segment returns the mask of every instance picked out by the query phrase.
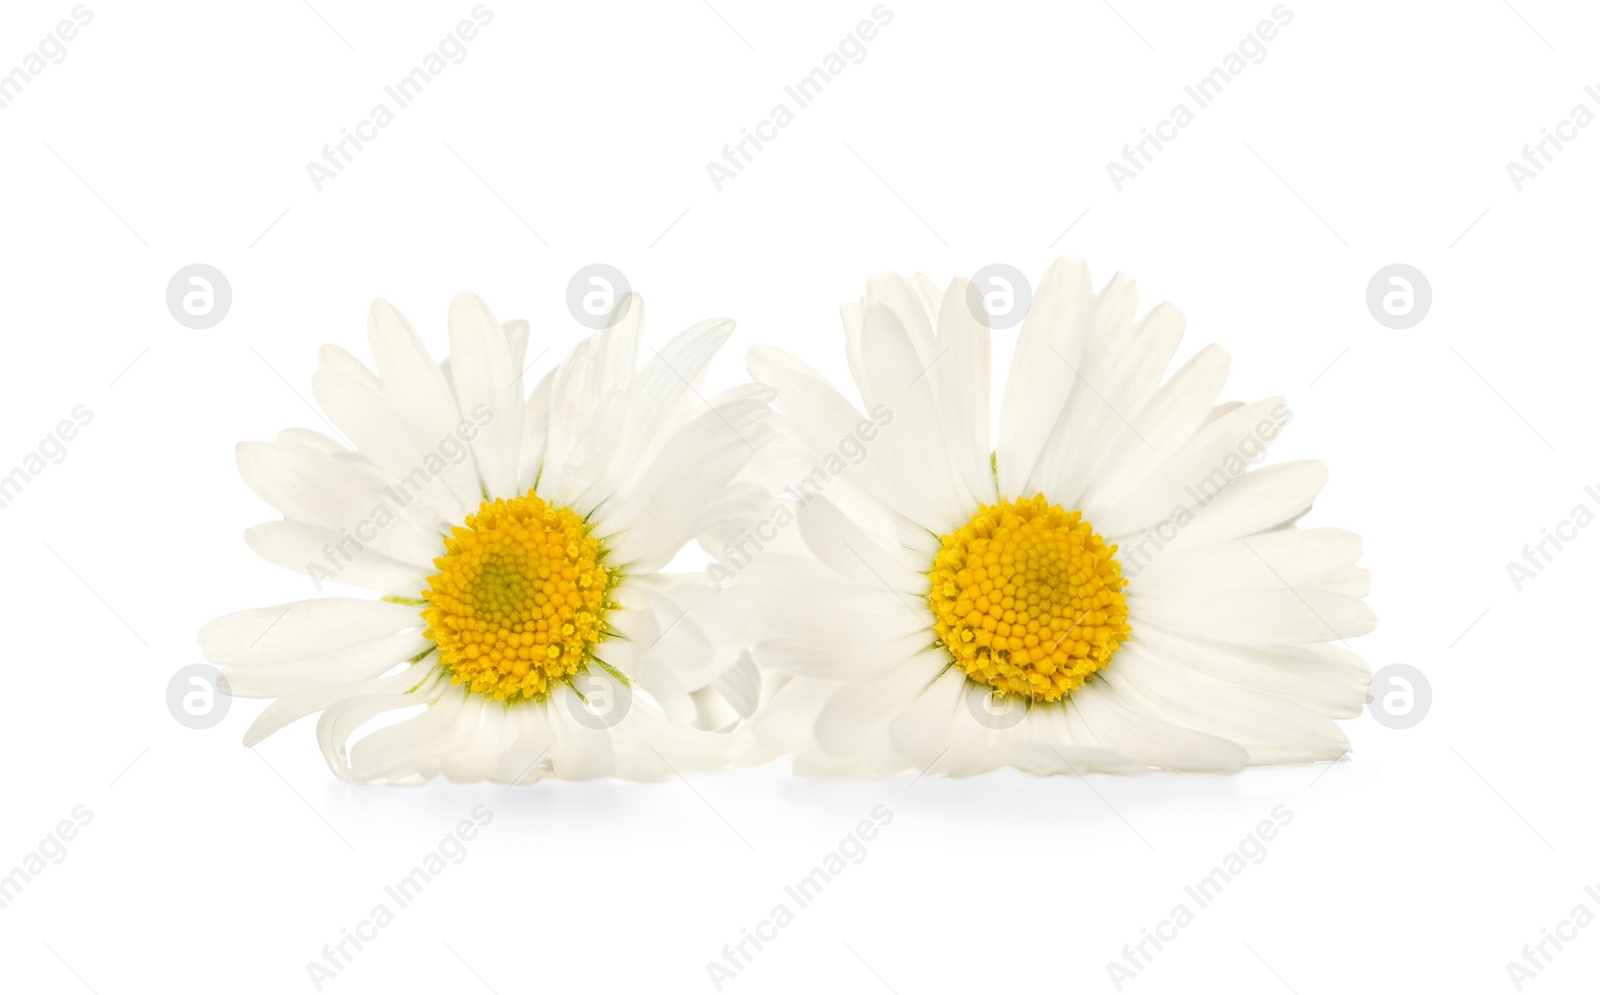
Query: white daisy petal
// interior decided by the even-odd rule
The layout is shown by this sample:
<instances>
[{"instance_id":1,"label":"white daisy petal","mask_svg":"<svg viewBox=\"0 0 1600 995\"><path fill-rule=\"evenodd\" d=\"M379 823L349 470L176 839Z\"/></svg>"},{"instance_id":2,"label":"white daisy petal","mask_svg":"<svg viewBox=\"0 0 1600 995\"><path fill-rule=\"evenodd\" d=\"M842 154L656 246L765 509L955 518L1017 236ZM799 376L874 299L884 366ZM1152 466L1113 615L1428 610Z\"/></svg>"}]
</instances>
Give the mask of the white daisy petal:
<instances>
[{"instance_id":1,"label":"white daisy petal","mask_svg":"<svg viewBox=\"0 0 1600 995\"><path fill-rule=\"evenodd\" d=\"M905 569L891 557L865 532L848 519L826 498L818 497L799 512L799 527L808 547L818 559L841 575L851 578L863 586L879 585L894 594L901 595L909 607L913 600L926 597L928 587L927 578Z\"/></svg>"},{"instance_id":2,"label":"white daisy petal","mask_svg":"<svg viewBox=\"0 0 1600 995\"><path fill-rule=\"evenodd\" d=\"M304 572L320 587L324 581L345 584L385 594L403 594L409 597L424 587L428 570L361 546L359 541L324 527L289 521L276 521L254 526L244 533L246 544L263 559L287 569Z\"/></svg>"},{"instance_id":3,"label":"white daisy petal","mask_svg":"<svg viewBox=\"0 0 1600 995\"><path fill-rule=\"evenodd\" d=\"M864 310L861 337L862 362L866 379L861 388L870 411L881 405L893 414L893 420L882 429L885 445L894 446L900 459L922 468L921 480L925 498L937 518L929 523L938 532L957 524L978 496L962 485L948 454L934 385L927 375L932 365L916 366L925 361L913 345L910 335L889 307L874 304Z\"/></svg>"},{"instance_id":4,"label":"white daisy petal","mask_svg":"<svg viewBox=\"0 0 1600 995\"><path fill-rule=\"evenodd\" d=\"M1023 722L1015 728L1015 734L1002 735L999 751L1008 764L1031 773L1080 776L1090 772L1132 773L1142 769L1145 765L1098 744L1074 708L1030 708Z\"/></svg>"},{"instance_id":5,"label":"white daisy petal","mask_svg":"<svg viewBox=\"0 0 1600 995\"><path fill-rule=\"evenodd\" d=\"M554 377L553 371L537 383L524 404L517 490L521 492L534 487L540 481L540 475L545 459L551 412L551 401Z\"/></svg>"},{"instance_id":6,"label":"white daisy petal","mask_svg":"<svg viewBox=\"0 0 1600 995\"><path fill-rule=\"evenodd\" d=\"M832 680L859 678L867 679L884 674L929 645L927 633L921 631L889 642L852 644L786 639L765 640L757 645L754 652L764 666L800 676Z\"/></svg>"},{"instance_id":7,"label":"white daisy petal","mask_svg":"<svg viewBox=\"0 0 1600 995\"><path fill-rule=\"evenodd\" d=\"M1160 305L1133 329L1126 348L1107 348L1072 374L1077 381L1075 392L1058 417L1057 428L1045 446L1025 493L1045 491L1071 507L1083 507L1083 496L1103 464L1119 451L1140 448L1153 451L1155 444L1135 428L1133 420L1157 392L1163 374L1181 340L1184 326L1183 315L1169 305Z\"/></svg>"},{"instance_id":8,"label":"white daisy petal","mask_svg":"<svg viewBox=\"0 0 1600 995\"><path fill-rule=\"evenodd\" d=\"M400 417L419 453L435 453L445 440L455 438L463 419L453 391L438 365L429 356L421 340L408 321L386 301L380 300L373 303L368 320L368 335L385 395ZM446 483L467 507L483 493L470 451L461 460L445 459L439 472Z\"/></svg>"},{"instance_id":9,"label":"white daisy petal","mask_svg":"<svg viewBox=\"0 0 1600 995\"><path fill-rule=\"evenodd\" d=\"M962 714L967 683L965 675L955 668L949 668L921 690L908 706L898 713L890 723L889 731L894 747L911 765L921 770L937 762L951 744L951 729L958 723L975 721L970 715Z\"/></svg>"},{"instance_id":10,"label":"white daisy petal","mask_svg":"<svg viewBox=\"0 0 1600 995\"><path fill-rule=\"evenodd\" d=\"M749 353L750 372L755 378L776 388L794 425L800 429L814 451L811 466L823 466L845 438L862 438L865 426L879 426L881 422L862 413L817 374L780 350L754 346ZM939 517L937 510L926 500L913 474L901 471L902 461L893 447L877 445L869 458L841 466L838 477L852 482L907 519L927 526ZM885 408L878 418L892 418L894 414Z\"/></svg>"},{"instance_id":11,"label":"white daisy petal","mask_svg":"<svg viewBox=\"0 0 1600 995\"><path fill-rule=\"evenodd\" d=\"M755 561L737 576L734 589L749 596L753 611L760 616L763 632L779 638L814 639L817 634L817 618L829 619L827 643L868 644L890 641L927 630L928 618L914 610L906 611L907 595L894 592L874 579L870 585L855 583L808 557L770 553ZM810 592L805 600L795 597L797 587Z\"/></svg>"},{"instance_id":12,"label":"white daisy petal","mask_svg":"<svg viewBox=\"0 0 1600 995\"><path fill-rule=\"evenodd\" d=\"M1192 639L1169 633L1155 625L1142 626L1139 641L1161 659L1235 685L1272 693L1334 718L1354 718L1369 701L1370 669L1357 654L1331 643L1279 646L1252 646Z\"/></svg>"},{"instance_id":13,"label":"white daisy petal","mask_svg":"<svg viewBox=\"0 0 1600 995\"><path fill-rule=\"evenodd\" d=\"M530 322L522 318L502 322L502 330L507 342L511 366L517 381L521 381L520 374L524 371L527 364L526 355L530 341L531 329Z\"/></svg>"},{"instance_id":14,"label":"white daisy petal","mask_svg":"<svg viewBox=\"0 0 1600 995\"><path fill-rule=\"evenodd\" d=\"M229 665L223 671L229 692L232 696L247 698L276 697L301 689L319 688L378 678L401 664L416 658L431 646L418 630L410 630L368 640L353 646L341 647L300 657L287 657L269 662Z\"/></svg>"},{"instance_id":15,"label":"white daisy petal","mask_svg":"<svg viewBox=\"0 0 1600 995\"><path fill-rule=\"evenodd\" d=\"M863 321L866 310L875 306L882 307L893 313L909 335L911 344L920 359L919 369L934 361L933 307L924 289L928 281L909 280L896 274L881 274L868 279L863 298L859 302L841 306L841 317L844 325L847 360L856 383L863 388L867 382L863 360Z\"/></svg>"},{"instance_id":16,"label":"white daisy petal","mask_svg":"<svg viewBox=\"0 0 1600 995\"><path fill-rule=\"evenodd\" d=\"M1360 598L1368 594L1368 573L1353 566L1362 554L1362 537L1344 530L1328 529L1286 529L1203 547L1189 547L1157 557L1138 574L1137 590L1145 594L1170 594L1209 587L1215 589L1255 588L1280 583L1299 589L1314 588Z\"/></svg>"},{"instance_id":17,"label":"white daisy petal","mask_svg":"<svg viewBox=\"0 0 1600 995\"><path fill-rule=\"evenodd\" d=\"M335 370L323 369L313 375L313 391L318 403L342 432L369 460L383 471L384 486L390 486L409 500L420 500L450 518L466 514L467 507L443 479L438 479L429 471L422 451L414 444L408 430L376 381L370 382Z\"/></svg>"},{"instance_id":18,"label":"white daisy petal","mask_svg":"<svg viewBox=\"0 0 1600 995\"><path fill-rule=\"evenodd\" d=\"M1348 740L1331 720L1282 697L1225 682L1162 660L1138 645L1130 645L1115 669L1109 668L1104 680L1116 687L1127 686L1129 696L1141 694L1149 705L1149 714L1166 721L1223 737L1243 745L1251 754L1251 763L1285 763L1337 758L1348 748Z\"/></svg>"},{"instance_id":19,"label":"white daisy petal","mask_svg":"<svg viewBox=\"0 0 1600 995\"><path fill-rule=\"evenodd\" d=\"M438 538L420 533L411 523L388 510L393 499L352 469L325 453L285 443L241 443L236 450L241 476L251 489L291 520L356 532L364 545L402 562L427 563L439 552Z\"/></svg>"},{"instance_id":20,"label":"white daisy petal","mask_svg":"<svg viewBox=\"0 0 1600 995\"><path fill-rule=\"evenodd\" d=\"M587 374L584 396L592 400L610 395L612 391L626 390L635 375L641 343L645 309L642 298L637 293L632 293L617 303L615 312L618 316L614 323L598 332L593 339L594 344L587 356L586 370Z\"/></svg>"},{"instance_id":21,"label":"white daisy petal","mask_svg":"<svg viewBox=\"0 0 1600 995\"><path fill-rule=\"evenodd\" d=\"M594 483L579 476L572 468L582 464L587 445L596 441L592 436L585 436L603 406L588 402L585 397L586 371L594 340L586 338L576 346L565 362L552 372L545 437L545 452L539 474L539 492L567 504L571 497ZM615 407L615 397L610 406Z\"/></svg>"},{"instance_id":22,"label":"white daisy petal","mask_svg":"<svg viewBox=\"0 0 1600 995\"><path fill-rule=\"evenodd\" d=\"M465 783L501 780L500 763L516 742L521 730L512 707L477 696L468 694L461 721L470 733L462 744L440 760L440 772L451 781Z\"/></svg>"},{"instance_id":23,"label":"white daisy petal","mask_svg":"<svg viewBox=\"0 0 1600 995\"><path fill-rule=\"evenodd\" d=\"M759 704L761 688L761 675L749 650L742 652L735 664L725 670L706 686L715 692L732 707L738 716L746 719L752 716Z\"/></svg>"},{"instance_id":24,"label":"white daisy petal","mask_svg":"<svg viewBox=\"0 0 1600 995\"><path fill-rule=\"evenodd\" d=\"M815 730L817 717L839 686L839 682L808 680L791 680L780 684L755 715L749 727L749 735L754 744L744 749L745 756L764 750L763 759L772 754L791 753L802 756L815 749Z\"/></svg>"},{"instance_id":25,"label":"white daisy petal","mask_svg":"<svg viewBox=\"0 0 1600 995\"><path fill-rule=\"evenodd\" d=\"M1128 534L1166 519L1177 508L1202 509L1221 491L1245 474L1246 460L1240 453L1243 442L1259 437L1262 424L1278 424L1273 412L1284 410L1282 398L1271 398L1243 406L1209 422L1166 461L1120 495L1104 495L1101 505L1106 509L1096 523L1110 535Z\"/></svg>"},{"instance_id":26,"label":"white daisy petal","mask_svg":"<svg viewBox=\"0 0 1600 995\"><path fill-rule=\"evenodd\" d=\"M624 391L611 392L602 404L590 410L590 420L579 434L558 482L546 489L552 498L560 500L588 518L595 517L599 510L619 497L617 465L620 458L620 441L630 416Z\"/></svg>"},{"instance_id":27,"label":"white daisy petal","mask_svg":"<svg viewBox=\"0 0 1600 995\"><path fill-rule=\"evenodd\" d=\"M577 721L575 714L583 709L582 704L573 702L573 691L559 685L551 694L545 708L558 743L552 754L552 767L556 776L571 780L587 780L605 776L612 771L614 759L613 739L608 730L592 728Z\"/></svg>"},{"instance_id":28,"label":"white daisy petal","mask_svg":"<svg viewBox=\"0 0 1600 995\"><path fill-rule=\"evenodd\" d=\"M319 712L336 703L369 695L401 695L412 690L433 687L437 677L438 667L423 661L395 674L356 683L311 686L282 694L260 713L245 734L243 745L250 747L299 718Z\"/></svg>"},{"instance_id":29,"label":"white daisy petal","mask_svg":"<svg viewBox=\"0 0 1600 995\"><path fill-rule=\"evenodd\" d=\"M601 527L609 534L613 529L620 532L611 547L617 563L648 572L659 568L694 535L694 527L705 506L721 493L754 451L770 437L770 428L762 424L768 403L766 394L758 394L720 404L694 418L681 430L663 441L657 456L632 489L632 499L607 514Z\"/></svg>"},{"instance_id":30,"label":"white daisy petal","mask_svg":"<svg viewBox=\"0 0 1600 995\"><path fill-rule=\"evenodd\" d=\"M482 696L474 696L460 687L449 687L418 714L368 734L351 745L349 749L351 778L360 781L400 780L467 747L477 731L476 726L481 716Z\"/></svg>"},{"instance_id":31,"label":"white daisy petal","mask_svg":"<svg viewBox=\"0 0 1600 995\"><path fill-rule=\"evenodd\" d=\"M1107 683L1089 684L1073 698L1070 709L1075 710L1094 741L1145 766L1179 769L1227 771L1239 769L1248 763L1249 753L1244 747L1228 739L1170 723L1148 714L1141 701L1127 699Z\"/></svg>"},{"instance_id":32,"label":"white daisy petal","mask_svg":"<svg viewBox=\"0 0 1600 995\"><path fill-rule=\"evenodd\" d=\"M1135 438L1123 438L1124 445L1110 453L1089 483L1082 505L1084 512L1094 518L1107 507L1105 495L1125 493L1128 487L1168 458L1207 421L1213 412L1216 399L1225 384L1230 364L1229 356L1218 346L1210 345L1200 351L1164 384L1131 422L1129 429Z\"/></svg>"},{"instance_id":33,"label":"white daisy petal","mask_svg":"<svg viewBox=\"0 0 1600 995\"><path fill-rule=\"evenodd\" d=\"M506 714L507 722L512 728L507 731L507 744L496 762L492 780L510 784L529 784L541 779L551 771L552 765L549 759L559 740L549 720L547 709L539 707L508 708Z\"/></svg>"},{"instance_id":34,"label":"white daisy petal","mask_svg":"<svg viewBox=\"0 0 1600 995\"><path fill-rule=\"evenodd\" d=\"M1326 466L1319 461L1303 460L1269 466L1248 472L1229 483L1191 522L1183 527L1163 550L1163 556L1196 546L1203 546L1277 529L1293 522L1310 509L1313 500L1329 479Z\"/></svg>"},{"instance_id":35,"label":"white daisy petal","mask_svg":"<svg viewBox=\"0 0 1600 995\"><path fill-rule=\"evenodd\" d=\"M734 323L726 319L712 319L693 326L671 339L659 350L654 350L628 388L627 405L630 415L626 439L621 448L625 453L641 452L659 437L666 427L680 424L690 416L702 402L701 392L712 358L734 332Z\"/></svg>"},{"instance_id":36,"label":"white daisy petal","mask_svg":"<svg viewBox=\"0 0 1600 995\"><path fill-rule=\"evenodd\" d=\"M882 676L846 682L835 691L821 711L816 724L817 743L824 751L837 755L845 755L861 751L886 730L888 722L899 710L912 702L937 677L936 654L929 652L905 661Z\"/></svg>"},{"instance_id":37,"label":"white daisy petal","mask_svg":"<svg viewBox=\"0 0 1600 995\"><path fill-rule=\"evenodd\" d=\"M990 467L990 331L967 304L972 285L967 279L952 280L938 307L938 324L935 354L930 371L937 387L940 425L947 442L947 454L955 471L973 497L992 502L996 485Z\"/></svg>"},{"instance_id":38,"label":"white daisy petal","mask_svg":"<svg viewBox=\"0 0 1600 995\"><path fill-rule=\"evenodd\" d=\"M381 384L376 374L366 365L346 350L334 344L325 344L318 350L318 372L327 372L349 377L377 390L381 390Z\"/></svg>"},{"instance_id":39,"label":"white daisy petal","mask_svg":"<svg viewBox=\"0 0 1600 995\"><path fill-rule=\"evenodd\" d=\"M275 441L282 443L311 449L334 457L353 456L360 458L358 454L353 454L340 442L314 430L298 427L291 427L280 432Z\"/></svg>"},{"instance_id":40,"label":"white daisy petal","mask_svg":"<svg viewBox=\"0 0 1600 995\"><path fill-rule=\"evenodd\" d=\"M1094 306L1088 268L1081 262L1063 259L1054 264L1034 289L1032 304L1021 329L1002 400L998 440L995 447L999 489L1003 495L1022 494L1060 411L1076 389L1073 371L1079 367L1089 339L1088 323Z\"/></svg>"},{"instance_id":41,"label":"white daisy petal","mask_svg":"<svg viewBox=\"0 0 1600 995\"><path fill-rule=\"evenodd\" d=\"M1281 586L1240 590L1192 590L1179 594L1129 595L1130 613L1179 634L1204 639L1221 639L1255 645L1312 642L1349 639L1368 633L1377 625L1374 613L1359 599L1321 590L1299 590Z\"/></svg>"},{"instance_id":42,"label":"white daisy petal","mask_svg":"<svg viewBox=\"0 0 1600 995\"><path fill-rule=\"evenodd\" d=\"M345 780L356 780L350 756L350 741L363 725L386 713L432 704L448 693L450 686L438 668L433 668L418 691L385 690L373 693L353 693L323 707L317 726L317 740L327 762L336 775ZM395 771L393 776L376 778L382 780L404 780L409 771Z\"/></svg>"},{"instance_id":43,"label":"white daisy petal","mask_svg":"<svg viewBox=\"0 0 1600 995\"><path fill-rule=\"evenodd\" d=\"M358 645L367 641L421 626L416 607L373 600L342 598L324 598L236 612L220 617L201 628L197 638L205 658L214 664L241 665L302 658L324 650Z\"/></svg>"},{"instance_id":44,"label":"white daisy petal","mask_svg":"<svg viewBox=\"0 0 1600 995\"><path fill-rule=\"evenodd\" d=\"M479 296L461 293L450 303L449 322L454 387L462 414L479 427L471 445L484 487L492 494L516 493L518 486L518 450L522 426L521 394L514 384L519 372L513 362L509 345L502 327Z\"/></svg>"}]
</instances>

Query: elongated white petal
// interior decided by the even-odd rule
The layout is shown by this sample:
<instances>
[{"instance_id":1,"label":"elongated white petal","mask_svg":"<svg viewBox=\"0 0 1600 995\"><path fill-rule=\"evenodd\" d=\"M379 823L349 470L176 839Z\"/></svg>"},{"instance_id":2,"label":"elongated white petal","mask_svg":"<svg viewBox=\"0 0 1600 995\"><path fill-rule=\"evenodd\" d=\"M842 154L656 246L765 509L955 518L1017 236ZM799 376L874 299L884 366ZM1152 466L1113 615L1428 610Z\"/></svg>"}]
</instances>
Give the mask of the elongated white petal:
<instances>
[{"instance_id":1,"label":"elongated white petal","mask_svg":"<svg viewBox=\"0 0 1600 995\"><path fill-rule=\"evenodd\" d=\"M331 649L356 645L423 625L415 607L373 600L346 598L324 598L229 613L207 624L199 631L198 640L206 660L216 664L252 664L302 658Z\"/></svg>"},{"instance_id":2,"label":"elongated white petal","mask_svg":"<svg viewBox=\"0 0 1600 995\"><path fill-rule=\"evenodd\" d=\"M847 755L865 750L877 736L886 735L889 722L939 675L939 654L928 652L904 662L880 677L845 682L832 695L818 717L816 728L817 743L824 751L837 755Z\"/></svg>"},{"instance_id":3,"label":"elongated white petal","mask_svg":"<svg viewBox=\"0 0 1600 995\"><path fill-rule=\"evenodd\" d=\"M404 424L418 452L444 457L439 472L464 507L475 507L482 490L470 449L458 460L453 450L466 444L459 438L463 419L453 391L437 363L433 361L413 327L387 301L375 301L368 317L368 334L384 393Z\"/></svg>"},{"instance_id":4,"label":"elongated white petal","mask_svg":"<svg viewBox=\"0 0 1600 995\"><path fill-rule=\"evenodd\" d=\"M450 303L449 321L454 387L461 413L477 432L471 444L483 485L492 495L513 495L517 493L519 446L522 428L521 395L515 384L520 371L515 367L505 333L485 303L474 294L461 294Z\"/></svg>"},{"instance_id":5,"label":"elongated white petal","mask_svg":"<svg viewBox=\"0 0 1600 995\"><path fill-rule=\"evenodd\" d=\"M364 641L355 645L266 662L227 666L224 670L230 695L247 698L276 697L307 689L327 687L378 678L424 653L432 646L417 630L411 630Z\"/></svg>"},{"instance_id":6,"label":"elongated white petal","mask_svg":"<svg viewBox=\"0 0 1600 995\"><path fill-rule=\"evenodd\" d=\"M1201 639L1218 639L1254 645L1335 641L1357 637L1371 631L1376 626L1376 615L1361 600L1340 594L1312 589L1299 590L1282 585L1240 590L1192 590L1177 594L1133 594L1128 597L1130 619L1146 619L1171 631Z\"/></svg>"},{"instance_id":7,"label":"elongated white petal","mask_svg":"<svg viewBox=\"0 0 1600 995\"><path fill-rule=\"evenodd\" d=\"M866 380L861 387L870 411L882 406L894 419L882 428L883 445L893 447L902 462L919 468L924 497L936 517L929 525L941 532L958 526L978 498L953 466L943 434L937 394L928 375L932 367L917 367L923 360L912 344L911 337L892 311L882 305L873 305L864 312L861 337L862 361Z\"/></svg>"},{"instance_id":8,"label":"elongated white petal","mask_svg":"<svg viewBox=\"0 0 1600 995\"><path fill-rule=\"evenodd\" d=\"M340 779L355 780L356 776L350 760L350 740L363 725L386 713L416 707L426 707L444 695L450 687L442 668L435 667L415 689L401 689L394 677L376 682L325 706L317 724L318 742L330 767ZM396 780L404 780L409 772L399 771Z\"/></svg>"},{"instance_id":9,"label":"elongated white petal","mask_svg":"<svg viewBox=\"0 0 1600 995\"><path fill-rule=\"evenodd\" d=\"M951 464L970 495L984 503L992 503L996 496L990 460L990 399L991 359L990 330L968 305L972 284L964 279L952 280L939 306L935 357L929 371L937 390L941 430Z\"/></svg>"},{"instance_id":10,"label":"elongated white petal","mask_svg":"<svg viewBox=\"0 0 1600 995\"><path fill-rule=\"evenodd\" d=\"M1064 259L1056 262L1035 287L1032 305L1022 325L1002 400L996 458L1000 494L1013 497L1022 493L1064 405L1078 389L1073 371L1080 366L1089 341L1089 322L1094 302L1087 265Z\"/></svg>"},{"instance_id":11,"label":"elongated white petal","mask_svg":"<svg viewBox=\"0 0 1600 995\"><path fill-rule=\"evenodd\" d=\"M401 705L417 703L424 698L406 698L407 693L416 690L419 694L434 686L440 678L441 669L426 660L395 674L359 682L312 686L282 694L260 713L245 735L243 742L246 747L252 746L296 720L320 712L340 702L359 700L367 696L398 696L405 699Z\"/></svg>"},{"instance_id":12,"label":"elongated white petal","mask_svg":"<svg viewBox=\"0 0 1600 995\"><path fill-rule=\"evenodd\" d=\"M385 594L415 597L426 587L427 568L402 561L362 546L359 540L324 527L295 522L280 521L264 523L245 531L245 542L262 558L284 568L301 572L320 590L326 584L334 583L350 585Z\"/></svg>"},{"instance_id":13,"label":"elongated white petal","mask_svg":"<svg viewBox=\"0 0 1600 995\"><path fill-rule=\"evenodd\" d=\"M402 562L425 564L442 551L437 537L424 534L394 510L396 498L374 486L358 472L325 453L285 443L243 443L238 447L237 458L242 478L256 493L290 519L356 535L364 545Z\"/></svg>"},{"instance_id":14,"label":"elongated white petal","mask_svg":"<svg viewBox=\"0 0 1600 995\"><path fill-rule=\"evenodd\" d=\"M606 515L601 527L614 538L611 547L616 563L647 572L661 568L694 535L694 526L706 504L727 487L734 475L768 439L772 430L761 424L767 408L767 394L755 394L718 405L698 416L662 444L659 453L632 490L629 500Z\"/></svg>"}]
</instances>

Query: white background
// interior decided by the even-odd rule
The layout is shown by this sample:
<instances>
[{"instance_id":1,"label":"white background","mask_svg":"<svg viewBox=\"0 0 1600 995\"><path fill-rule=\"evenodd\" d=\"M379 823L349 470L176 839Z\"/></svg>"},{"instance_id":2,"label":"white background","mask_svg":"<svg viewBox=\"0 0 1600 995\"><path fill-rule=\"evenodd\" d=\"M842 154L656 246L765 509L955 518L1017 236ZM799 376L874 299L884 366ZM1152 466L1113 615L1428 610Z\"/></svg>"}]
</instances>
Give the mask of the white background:
<instances>
[{"instance_id":1,"label":"white background","mask_svg":"<svg viewBox=\"0 0 1600 995\"><path fill-rule=\"evenodd\" d=\"M1290 0L1293 23L1120 194L1105 170L1265 17L1271 2L932 5L890 0L893 23L720 194L705 170L871 12L870 0L773 5L737 0L531 6L491 0L493 23L320 194L305 170L471 11L472 3L89 4L94 21L0 113L5 368L0 473L19 463L78 403L95 419L0 515L5 554L2 874L82 804L94 819L0 914L6 991L312 992L307 970L478 803L494 813L483 834L324 991L715 991L706 969L879 803L893 823L724 990L774 992L1116 991L1106 970L1280 803L1294 821L1123 990L1137 992L1515 991L1505 965L1568 915L1600 877L1594 833L1594 572L1600 529L1587 530L1518 593L1505 569L1600 483L1593 442L1597 127L1589 127L1518 193L1505 167L1600 84L1594 9L1546 0L1338 4ZM306 579L255 560L238 536L273 514L236 480L233 443L320 421L306 406L317 344L331 340L365 357L364 312L375 295L395 301L441 354L449 296L470 288L553 346L529 381L578 339L563 296L573 271L596 260L618 266L647 298L652 343L712 313L741 322L713 385L736 382L748 344L778 343L843 378L837 309L875 271L925 271L939 280L1002 260L1036 277L1060 253L1138 277L1146 302L1176 301L1191 323L1181 358L1216 340L1235 356L1230 397L1289 396L1297 416L1271 458L1323 457L1334 476L1308 521L1363 532L1381 627L1358 645L1374 666L1412 663L1432 681L1432 711L1408 731L1354 719L1348 763L1224 775L829 782L794 780L778 767L663 782L364 790L331 777L305 719L250 752L238 744L259 703L238 701L220 727L193 732L166 712L168 678L199 658L194 631L218 613L312 595ZM163 304L168 278L193 261L220 267L233 287L232 312L209 331L182 328ZM1368 278L1393 261L1418 266L1432 283L1433 309L1416 328L1386 329L1365 308ZM0 9L0 73L21 62L73 4L59 0ZM1577 991L1600 972L1600 928L1587 927L1525 991Z\"/></svg>"}]
</instances>

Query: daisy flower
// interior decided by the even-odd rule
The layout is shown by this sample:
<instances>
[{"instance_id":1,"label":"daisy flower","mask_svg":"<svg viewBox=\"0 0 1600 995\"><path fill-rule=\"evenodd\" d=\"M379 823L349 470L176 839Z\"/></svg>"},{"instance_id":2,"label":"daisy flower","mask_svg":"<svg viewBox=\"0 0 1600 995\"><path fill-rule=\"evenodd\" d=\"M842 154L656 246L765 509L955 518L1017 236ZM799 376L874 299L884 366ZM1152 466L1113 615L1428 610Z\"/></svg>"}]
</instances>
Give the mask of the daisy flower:
<instances>
[{"instance_id":1,"label":"daisy flower","mask_svg":"<svg viewBox=\"0 0 1600 995\"><path fill-rule=\"evenodd\" d=\"M775 348L752 349L750 371L779 392L775 408L788 475L775 477L799 522L741 570L738 582L760 605L770 633L753 651L776 689L751 730L764 749L798 753L797 770L883 775L933 766L941 773L968 774L1006 765L1037 773L1166 768L1221 770L1338 758L1349 745L1334 719L1355 717L1368 699L1369 668L1343 642L1374 627L1359 536L1338 529L1297 527L1328 477L1314 460L1253 467L1290 417L1283 399L1218 403L1230 361L1211 345L1165 378L1183 333L1183 316L1164 303L1138 319L1135 285L1119 275L1094 294L1085 265L1061 259L1039 283L1020 333L991 442L990 329L973 286L960 278L942 292L924 276L873 278L859 303L843 307L849 367L863 402L859 409L813 370Z\"/></svg>"},{"instance_id":2,"label":"daisy flower","mask_svg":"<svg viewBox=\"0 0 1600 995\"><path fill-rule=\"evenodd\" d=\"M727 732L754 708L758 682L752 663L714 643L719 605L704 574L663 571L688 541L721 525L747 485L729 484L772 432L764 422L771 391L751 384L708 399L699 392L708 366L734 326L724 319L695 324L639 364L644 306L634 294L622 299L613 325L580 342L525 398L521 378L530 335L526 321L501 325L479 297L463 294L451 303L448 320L451 359L437 364L412 326L386 301L373 304L367 325L376 373L336 345L322 348L314 393L341 440L298 428L272 442L240 444L237 458L244 482L284 517L246 531L246 541L263 559L309 575L318 590L332 582L378 593L378 598L326 597L229 614L203 627L198 641L234 696L275 698L245 734L249 746L303 716L320 713L315 734L328 762L341 779L417 784L441 773L455 780L525 782L543 777L656 779L725 763Z\"/></svg>"}]
</instances>

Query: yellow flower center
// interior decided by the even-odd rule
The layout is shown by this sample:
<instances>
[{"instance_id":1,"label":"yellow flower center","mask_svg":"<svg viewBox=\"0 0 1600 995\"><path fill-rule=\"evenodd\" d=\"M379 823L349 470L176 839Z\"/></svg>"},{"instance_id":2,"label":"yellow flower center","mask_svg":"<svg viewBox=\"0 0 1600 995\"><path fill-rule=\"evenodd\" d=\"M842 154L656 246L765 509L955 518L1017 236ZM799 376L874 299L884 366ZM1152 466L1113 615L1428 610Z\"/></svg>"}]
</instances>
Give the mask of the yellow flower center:
<instances>
[{"instance_id":1,"label":"yellow flower center","mask_svg":"<svg viewBox=\"0 0 1600 995\"><path fill-rule=\"evenodd\" d=\"M429 578L421 614L428 626L424 635L438 646L440 662L453 672L452 681L500 700L545 696L553 685L584 669L593 646L600 639L613 575L601 562L607 551L571 509L549 505L530 490L525 497L487 501L443 542L448 555L433 560L440 573Z\"/></svg>"},{"instance_id":2,"label":"yellow flower center","mask_svg":"<svg viewBox=\"0 0 1600 995\"><path fill-rule=\"evenodd\" d=\"M1092 673L1105 667L1130 631L1120 566L1109 547L1078 511L1066 511L1040 496L982 506L965 526L945 537L928 576L931 583L929 601L939 638L971 680L991 685L997 694L1013 694L1043 701L1059 700L1084 683Z\"/></svg>"}]
</instances>

